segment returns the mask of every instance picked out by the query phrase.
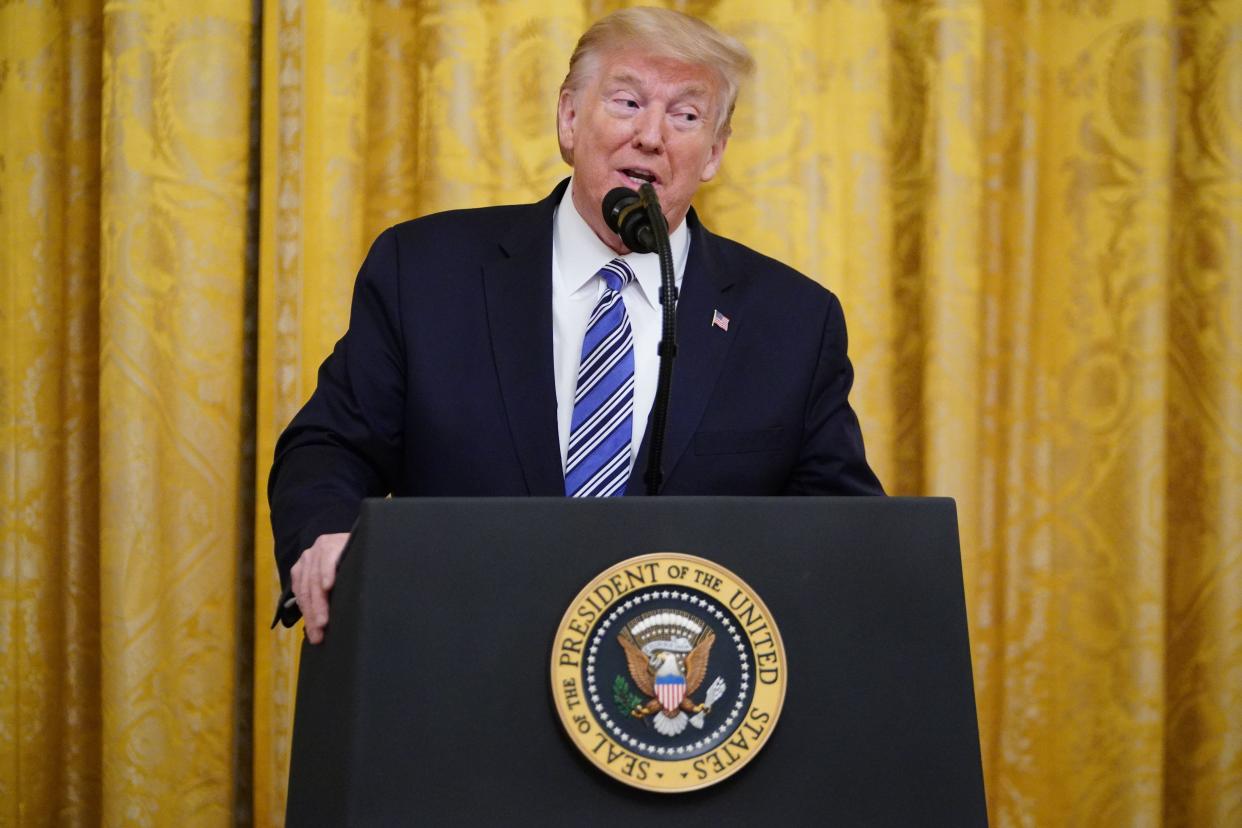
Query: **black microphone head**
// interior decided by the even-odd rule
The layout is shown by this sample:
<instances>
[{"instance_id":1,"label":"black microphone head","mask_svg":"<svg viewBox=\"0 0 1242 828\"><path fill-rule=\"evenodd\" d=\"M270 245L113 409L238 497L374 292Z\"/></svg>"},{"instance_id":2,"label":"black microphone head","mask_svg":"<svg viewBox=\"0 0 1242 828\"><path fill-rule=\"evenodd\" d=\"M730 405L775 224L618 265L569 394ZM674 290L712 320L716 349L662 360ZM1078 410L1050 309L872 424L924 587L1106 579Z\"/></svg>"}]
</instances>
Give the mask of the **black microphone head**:
<instances>
[{"instance_id":1,"label":"black microphone head","mask_svg":"<svg viewBox=\"0 0 1242 828\"><path fill-rule=\"evenodd\" d=\"M639 200L638 192L625 187L617 187L608 192L603 199L602 206L603 217L608 227L620 235L620 215L624 209Z\"/></svg>"},{"instance_id":2,"label":"black microphone head","mask_svg":"<svg viewBox=\"0 0 1242 828\"><path fill-rule=\"evenodd\" d=\"M640 253L651 253L655 248L648 217L642 198L637 192L624 187L618 187L608 192L603 200L602 209L604 220L608 227L618 234L624 244L632 251Z\"/></svg>"}]
</instances>

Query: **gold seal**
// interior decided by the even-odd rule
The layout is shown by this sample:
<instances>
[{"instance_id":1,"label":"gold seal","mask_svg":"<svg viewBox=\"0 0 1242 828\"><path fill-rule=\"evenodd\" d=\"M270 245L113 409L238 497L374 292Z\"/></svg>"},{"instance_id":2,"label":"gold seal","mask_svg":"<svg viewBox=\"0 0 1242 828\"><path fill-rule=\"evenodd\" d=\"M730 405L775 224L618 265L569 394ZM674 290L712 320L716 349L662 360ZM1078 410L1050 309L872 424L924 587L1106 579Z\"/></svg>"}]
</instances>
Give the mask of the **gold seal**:
<instances>
[{"instance_id":1,"label":"gold seal","mask_svg":"<svg viewBox=\"0 0 1242 828\"><path fill-rule=\"evenodd\" d=\"M670 794L703 788L724 780L752 760L770 737L782 708L787 680L784 647L769 610L751 588L732 572L704 558L676 553L655 553L632 558L614 565L589 582L573 600L560 622L552 648L551 679L555 706L571 740L590 761L607 774L630 786Z\"/></svg>"}]
</instances>

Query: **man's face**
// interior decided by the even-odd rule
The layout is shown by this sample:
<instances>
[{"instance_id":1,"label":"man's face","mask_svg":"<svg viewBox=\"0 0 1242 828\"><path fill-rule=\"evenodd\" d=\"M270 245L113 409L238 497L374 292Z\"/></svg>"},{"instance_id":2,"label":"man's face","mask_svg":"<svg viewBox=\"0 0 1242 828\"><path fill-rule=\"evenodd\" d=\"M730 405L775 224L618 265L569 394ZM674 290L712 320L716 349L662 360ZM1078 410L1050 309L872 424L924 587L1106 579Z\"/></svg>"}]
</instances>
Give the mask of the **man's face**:
<instances>
[{"instance_id":1,"label":"man's face","mask_svg":"<svg viewBox=\"0 0 1242 828\"><path fill-rule=\"evenodd\" d=\"M727 139L716 134L721 83L716 73L707 67L627 49L601 54L596 72L578 92L562 91L558 106L558 130L561 143L572 158L575 206L600 239L618 252L626 252L623 243L604 223L600 208L605 194L619 186L637 189L645 179L654 185L671 232L680 225L700 184L711 179L717 173Z\"/></svg>"}]
</instances>

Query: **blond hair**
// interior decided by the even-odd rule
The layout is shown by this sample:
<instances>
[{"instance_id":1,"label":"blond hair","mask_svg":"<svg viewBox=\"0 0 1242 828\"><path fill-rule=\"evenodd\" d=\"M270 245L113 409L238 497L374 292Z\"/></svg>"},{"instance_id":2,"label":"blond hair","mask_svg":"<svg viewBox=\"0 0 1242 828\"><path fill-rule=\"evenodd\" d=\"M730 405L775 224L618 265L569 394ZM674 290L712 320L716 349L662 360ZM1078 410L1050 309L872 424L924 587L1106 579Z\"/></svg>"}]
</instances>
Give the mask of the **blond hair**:
<instances>
[{"instance_id":1,"label":"blond hair","mask_svg":"<svg viewBox=\"0 0 1242 828\"><path fill-rule=\"evenodd\" d=\"M701 20L673 10L647 7L635 7L620 10L598 20L581 36L570 59L568 72L561 86L561 91L579 92L598 69L600 55L611 50L638 47L647 53L709 68L717 72L722 82L722 94L715 127L718 135L727 136L731 129L731 119L740 85L754 70L754 60L744 45L735 38L723 34Z\"/></svg>"}]
</instances>

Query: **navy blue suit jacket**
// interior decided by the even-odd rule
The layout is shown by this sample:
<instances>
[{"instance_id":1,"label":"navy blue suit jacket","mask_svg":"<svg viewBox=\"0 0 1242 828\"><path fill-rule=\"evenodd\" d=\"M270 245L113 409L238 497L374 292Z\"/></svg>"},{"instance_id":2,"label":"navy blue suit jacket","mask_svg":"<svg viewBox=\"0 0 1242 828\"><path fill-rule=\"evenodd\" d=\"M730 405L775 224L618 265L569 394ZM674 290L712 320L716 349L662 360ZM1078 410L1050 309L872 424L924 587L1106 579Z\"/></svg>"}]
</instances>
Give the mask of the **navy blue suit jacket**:
<instances>
[{"instance_id":1,"label":"navy blue suit jacket","mask_svg":"<svg viewBox=\"0 0 1242 828\"><path fill-rule=\"evenodd\" d=\"M563 496L553 373L551 275L553 213L566 186L563 181L550 196L537 204L445 212L397 225L379 235L356 279L349 329L320 369L317 389L277 442L269 490L278 565L285 585L293 562L322 533L349 531L366 496ZM842 310L835 295L788 267L708 231L689 213L691 243L677 311L679 347L674 369L664 453L665 495L883 494L866 460L860 429L847 398L853 380ZM642 494L648 439L643 439L626 494ZM711 324L717 310L729 319L727 331Z\"/></svg>"}]
</instances>

